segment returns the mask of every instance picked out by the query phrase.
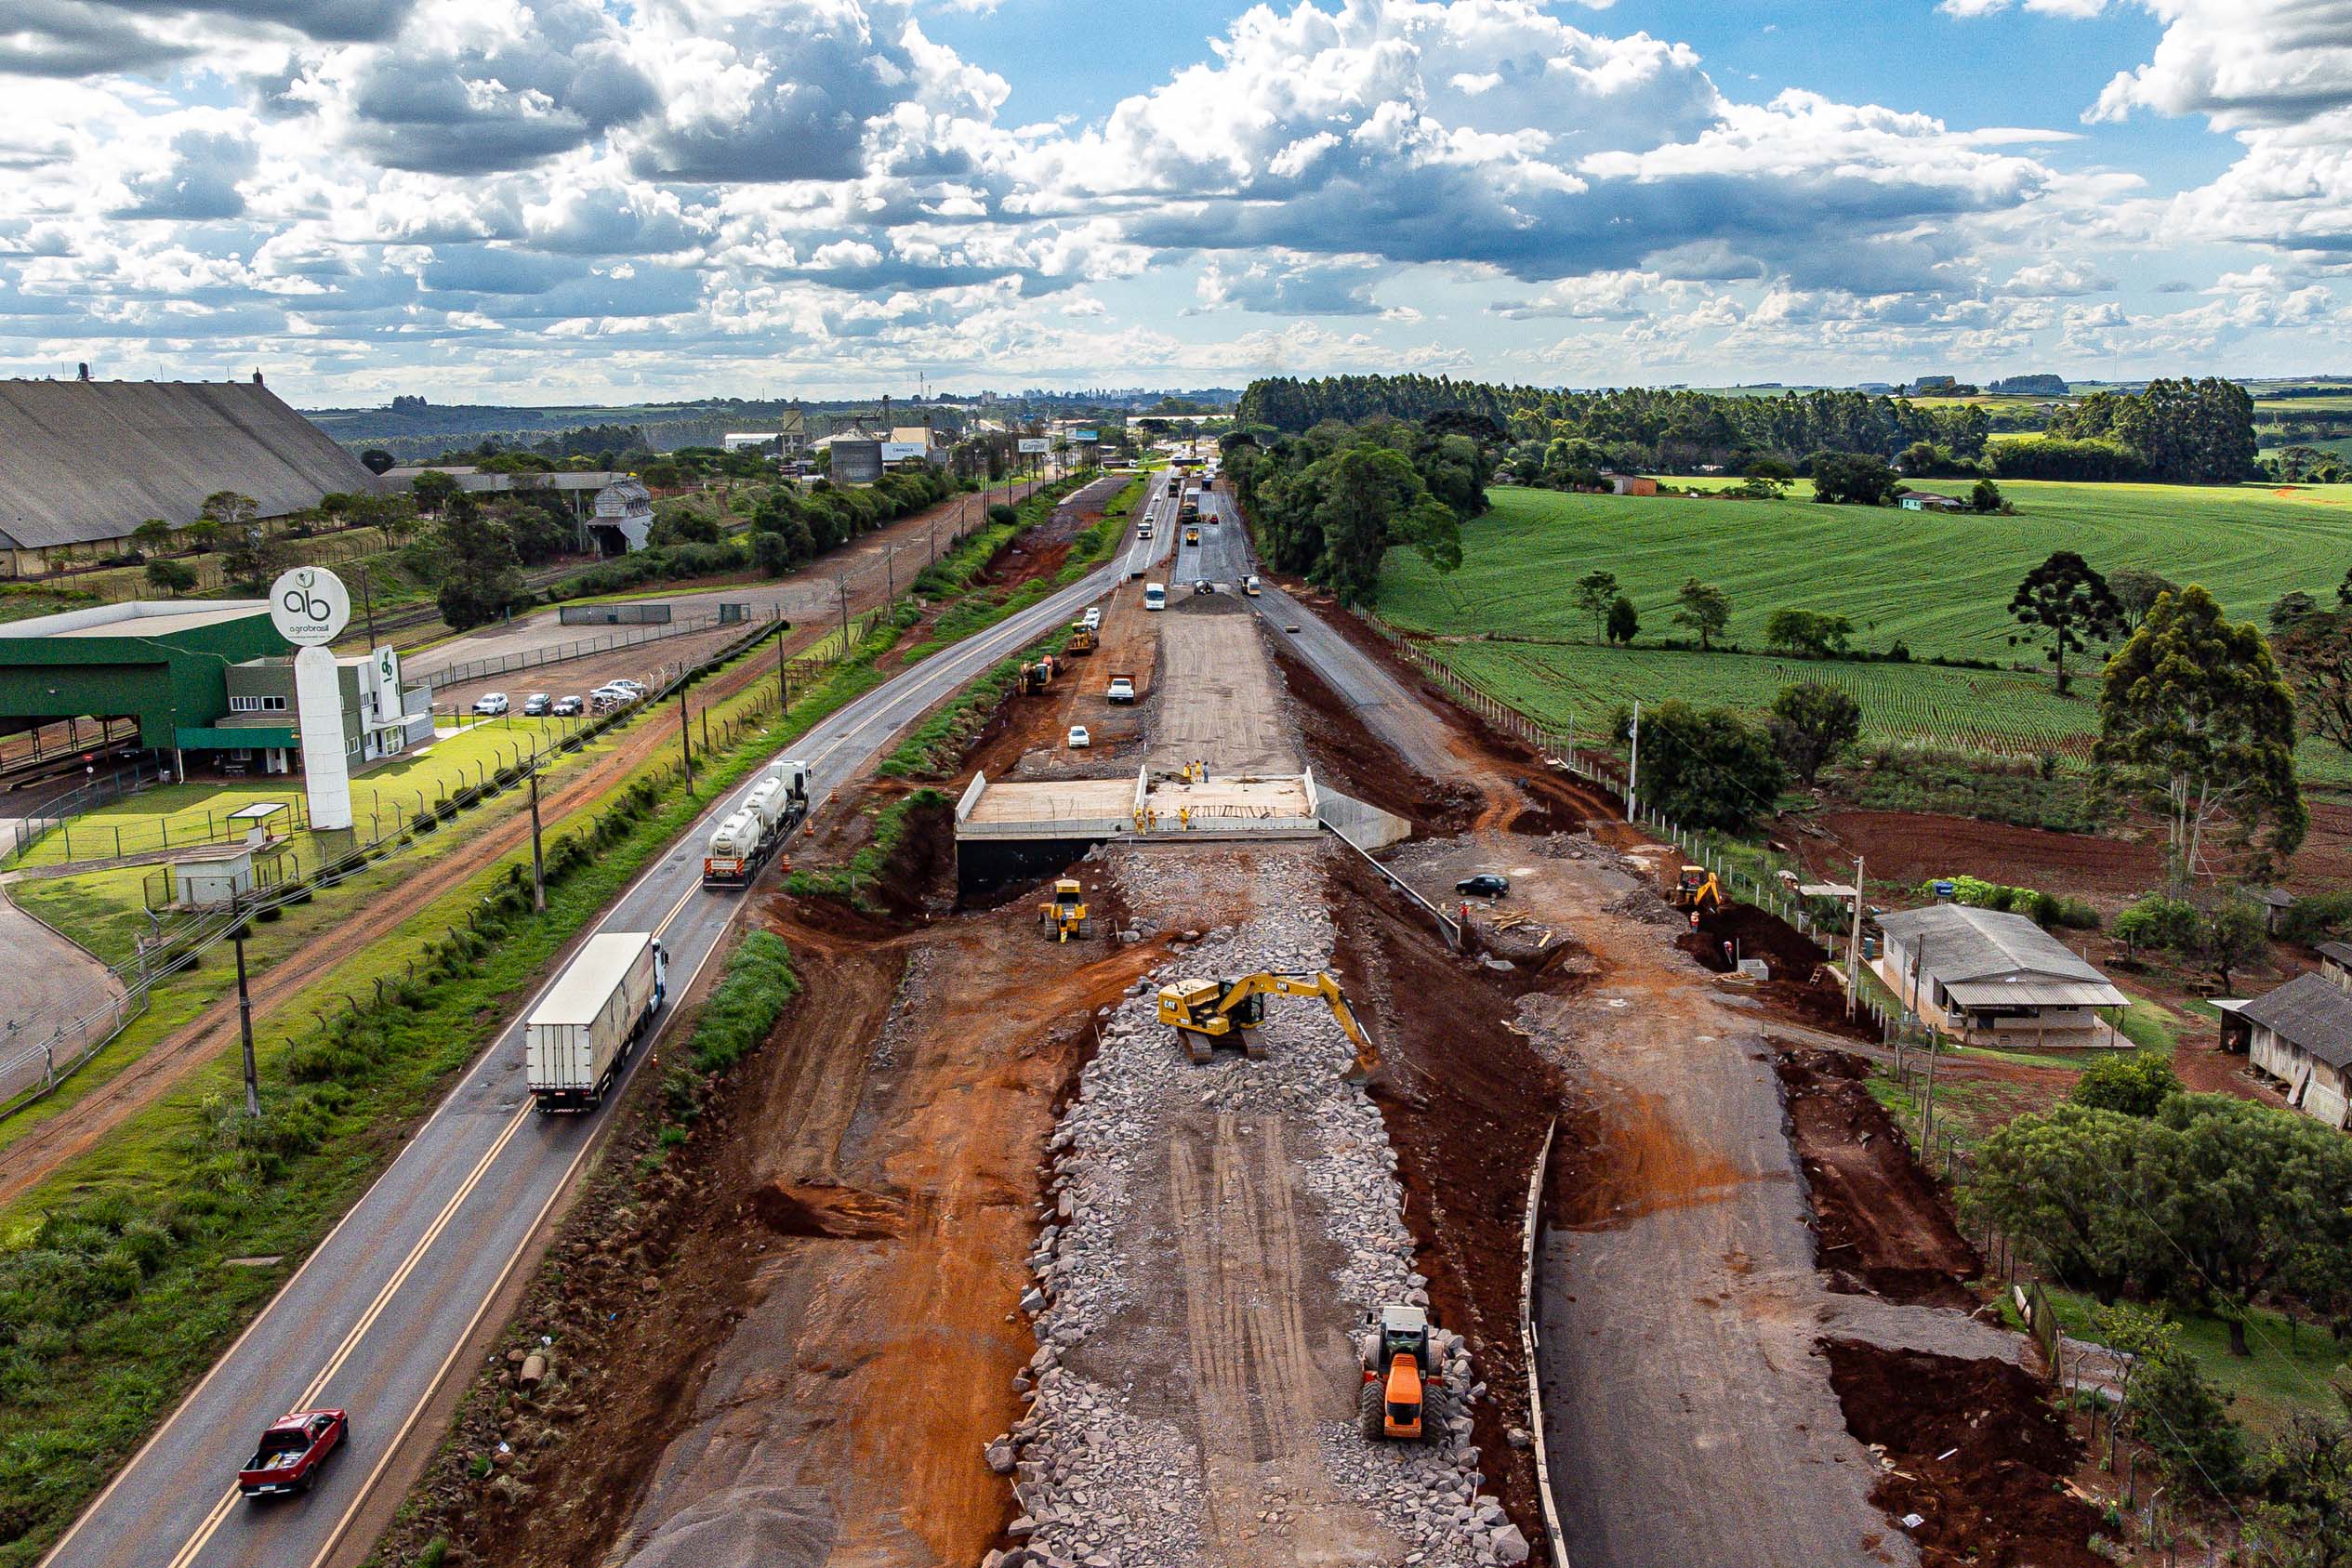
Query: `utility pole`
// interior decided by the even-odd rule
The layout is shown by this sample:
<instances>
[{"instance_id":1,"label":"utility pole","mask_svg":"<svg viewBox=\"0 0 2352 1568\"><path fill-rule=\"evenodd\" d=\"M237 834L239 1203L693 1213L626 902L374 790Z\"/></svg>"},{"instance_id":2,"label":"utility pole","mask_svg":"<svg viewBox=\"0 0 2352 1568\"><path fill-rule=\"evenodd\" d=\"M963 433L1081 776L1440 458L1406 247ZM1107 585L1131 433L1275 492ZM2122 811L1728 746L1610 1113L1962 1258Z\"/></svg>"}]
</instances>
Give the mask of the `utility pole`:
<instances>
[{"instance_id":1,"label":"utility pole","mask_svg":"<svg viewBox=\"0 0 2352 1568\"><path fill-rule=\"evenodd\" d=\"M886 603L895 602L894 569L894 547L886 543L885 549L886 581Z\"/></svg>"},{"instance_id":2,"label":"utility pole","mask_svg":"<svg viewBox=\"0 0 2352 1568\"><path fill-rule=\"evenodd\" d=\"M684 764L686 784L690 791L693 787L693 766L692 741L686 691L681 687L679 693L681 749Z\"/></svg>"},{"instance_id":3,"label":"utility pole","mask_svg":"<svg viewBox=\"0 0 2352 1568\"><path fill-rule=\"evenodd\" d=\"M1860 950L1864 877L1864 858L1857 855L1855 861L1855 889L1847 968L1846 1014L1850 1021L1856 1015L1858 973L1862 960Z\"/></svg>"},{"instance_id":4,"label":"utility pole","mask_svg":"<svg viewBox=\"0 0 2352 1568\"><path fill-rule=\"evenodd\" d=\"M253 1037L250 1002L244 950L245 926L241 920L232 932L235 958L246 1115L258 1119L260 1113L258 1090L258 1075Z\"/></svg>"},{"instance_id":5,"label":"utility pole","mask_svg":"<svg viewBox=\"0 0 2352 1568\"><path fill-rule=\"evenodd\" d=\"M786 647L788 623L780 621L776 638L780 695L779 702L779 722L783 721L788 715L789 695L788 668Z\"/></svg>"},{"instance_id":6,"label":"utility pole","mask_svg":"<svg viewBox=\"0 0 2352 1568\"><path fill-rule=\"evenodd\" d=\"M1636 820L1639 757L1640 699L1636 698L1634 702L1631 734L1632 747L1626 795L1626 819L1629 823Z\"/></svg>"},{"instance_id":7,"label":"utility pole","mask_svg":"<svg viewBox=\"0 0 2352 1568\"><path fill-rule=\"evenodd\" d=\"M846 658L850 652L849 639L849 614L847 601L846 575L837 573L837 589L839 600L840 628L842 642L840 656Z\"/></svg>"},{"instance_id":8,"label":"utility pole","mask_svg":"<svg viewBox=\"0 0 2352 1568\"><path fill-rule=\"evenodd\" d=\"M530 803L532 825L532 853L534 908L535 912L544 912L546 908L544 886L544 865L542 850L539 780L539 771L535 766L529 774L531 790Z\"/></svg>"},{"instance_id":9,"label":"utility pole","mask_svg":"<svg viewBox=\"0 0 2352 1568\"><path fill-rule=\"evenodd\" d=\"M377 646L376 630L372 609L372 576L369 569L363 562L358 573L363 590L363 610L367 624L369 644L371 649Z\"/></svg>"}]
</instances>

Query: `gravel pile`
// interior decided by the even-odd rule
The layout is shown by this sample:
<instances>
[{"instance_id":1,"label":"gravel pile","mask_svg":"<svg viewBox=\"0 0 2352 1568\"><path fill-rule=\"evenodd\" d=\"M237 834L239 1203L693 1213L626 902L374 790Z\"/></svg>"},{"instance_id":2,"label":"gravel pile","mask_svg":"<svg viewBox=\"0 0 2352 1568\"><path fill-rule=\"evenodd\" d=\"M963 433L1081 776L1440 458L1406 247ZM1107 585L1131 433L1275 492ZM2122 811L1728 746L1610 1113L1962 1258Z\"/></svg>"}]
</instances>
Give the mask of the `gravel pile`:
<instances>
[{"instance_id":1,"label":"gravel pile","mask_svg":"<svg viewBox=\"0 0 2352 1568\"><path fill-rule=\"evenodd\" d=\"M1380 1114L1364 1091L1340 1081L1353 1053L1328 1014L1310 1002L1271 999L1261 1061L1222 1051L1211 1065L1194 1066L1155 1016L1157 985L1176 977L1328 968L1333 942L1317 853L1304 849L1252 853L1247 863L1259 912L1237 926L1179 935L1176 957L1098 1021L1103 1042L1049 1146L1051 1172L1037 1245L1029 1261L1037 1284L1022 1298L1039 1348L1015 1381L1029 1412L982 1456L1015 1482L1017 1547L984 1558L984 1568L1142 1568L1208 1562L1214 1545L1201 1443L1176 1420L1136 1411L1130 1398L1064 1364L1077 1357L1102 1368L1103 1353L1078 1351L1132 1298L1138 1280L1165 1279L1171 1267L1137 1186L1139 1167L1162 1149L1177 1118L1193 1127L1223 1112L1262 1128L1277 1117L1297 1185L1312 1194L1339 1264L1332 1275L1302 1281L1297 1310L1323 1338L1381 1304L1429 1301L1401 1216L1402 1193ZM1420 1444L1365 1442L1353 1423L1276 1411L1275 1424L1298 1429L1297 1451L1254 1470L1244 1527L1262 1536L1289 1536L1297 1510L1334 1509L1385 1526L1397 1544L1393 1561L1434 1568L1525 1561L1528 1546L1484 1487L1468 1409L1481 1395L1463 1343L1440 1328L1433 1339L1446 1379L1427 1406L1434 1438ZM1140 850L1103 857L1128 908L1153 913L1216 906L1194 896L1212 882L1229 901L1233 863Z\"/></svg>"}]
</instances>

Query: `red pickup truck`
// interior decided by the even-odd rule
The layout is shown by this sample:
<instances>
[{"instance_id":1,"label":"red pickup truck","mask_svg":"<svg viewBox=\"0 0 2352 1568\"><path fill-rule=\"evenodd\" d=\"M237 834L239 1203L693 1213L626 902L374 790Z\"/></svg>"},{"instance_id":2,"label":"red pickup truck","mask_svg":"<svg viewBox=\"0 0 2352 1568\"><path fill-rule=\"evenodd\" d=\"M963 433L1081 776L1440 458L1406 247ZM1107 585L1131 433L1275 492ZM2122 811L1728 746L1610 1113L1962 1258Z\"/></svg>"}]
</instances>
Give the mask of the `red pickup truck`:
<instances>
[{"instance_id":1,"label":"red pickup truck","mask_svg":"<svg viewBox=\"0 0 2352 1568\"><path fill-rule=\"evenodd\" d=\"M240 1493L250 1498L306 1492L314 1484L321 1466L349 1435L349 1417L343 1409L318 1409L294 1412L273 1422L264 1432L254 1454L238 1474Z\"/></svg>"}]
</instances>

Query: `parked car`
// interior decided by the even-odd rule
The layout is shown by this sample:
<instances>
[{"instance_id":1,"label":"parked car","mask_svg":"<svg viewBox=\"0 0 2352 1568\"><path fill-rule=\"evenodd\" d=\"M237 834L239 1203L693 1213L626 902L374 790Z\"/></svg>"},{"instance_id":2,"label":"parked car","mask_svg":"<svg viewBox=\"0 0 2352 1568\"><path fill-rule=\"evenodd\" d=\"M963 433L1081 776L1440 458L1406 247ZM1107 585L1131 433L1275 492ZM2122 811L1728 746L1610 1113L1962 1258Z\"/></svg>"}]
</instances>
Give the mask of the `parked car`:
<instances>
[{"instance_id":1,"label":"parked car","mask_svg":"<svg viewBox=\"0 0 2352 1568\"><path fill-rule=\"evenodd\" d=\"M577 695L564 695L554 702L549 710L552 717L577 717L585 712L584 699Z\"/></svg>"},{"instance_id":2,"label":"parked car","mask_svg":"<svg viewBox=\"0 0 2352 1568\"><path fill-rule=\"evenodd\" d=\"M472 705L473 715L488 717L501 716L509 713L509 704L508 696L502 692L492 692L485 693L477 699Z\"/></svg>"},{"instance_id":3,"label":"parked car","mask_svg":"<svg viewBox=\"0 0 2352 1568\"><path fill-rule=\"evenodd\" d=\"M1106 692L1107 702L1114 704L1133 704L1136 700L1135 689L1130 678L1122 676L1111 679Z\"/></svg>"},{"instance_id":4,"label":"parked car","mask_svg":"<svg viewBox=\"0 0 2352 1568\"><path fill-rule=\"evenodd\" d=\"M347 1412L338 1408L295 1411L272 1423L263 1433L252 1456L238 1473L239 1491L248 1498L289 1495L311 1490L325 1459L348 1439L350 1425Z\"/></svg>"},{"instance_id":5,"label":"parked car","mask_svg":"<svg viewBox=\"0 0 2352 1568\"><path fill-rule=\"evenodd\" d=\"M525 700L522 711L525 717L543 717L548 714L552 702L550 694L543 692L531 693Z\"/></svg>"},{"instance_id":6,"label":"parked car","mask_svg":"<svg viewBox=\"0 0 2352 1568\"><path fill-rule=\"evenodd\" d=\"M614 682L595 689L589 696L596 708L600 712L628 705L638 700L638 693L622 684Z\"/></svg>"},{"instance_id":7,"label":"parked car","mask_svg":"<svg viewBox=\"0 0 2352 1568\"><path fill-rule=\"evenodd\" d=\"M1497 898L1506 895L1511 888L1508 876L1499 873L1479 873L1458 881L1456 890L1460 895Z\"/></svg>"},{"instance_id":8,"label":"parked car","mask_svg":"<svg viewBox=\"0 0 2352 1568\"><path fill-rule=\"evenodd\" d=\"M1090 627L1099 627L1103 614L1099 606L1087 608L1082 618Z\"/></svg>"},{"instance_id":9,"label":"parked car","mask_svg":"<svg viewBox=\"0 0 2352 1568\"><path fill-rule=\"evenodd\" d=\"M607 683L612 686L627 690L634 696L640 698L643 697L650 689L643 682L628 678L615 678Z\"/></svg>"},{"instance_id":10,"label":"parked car","mask_svg":"<svg viewBox=\"0 0 2352 1568\"><path fill-rule=\"evenodd\" d=\"M1090 732L1085 725L1074 725L1069 728L1066 739L1067 747L1074 749L1082 749L1090 747Z\"/></svg>"}]
</instances>

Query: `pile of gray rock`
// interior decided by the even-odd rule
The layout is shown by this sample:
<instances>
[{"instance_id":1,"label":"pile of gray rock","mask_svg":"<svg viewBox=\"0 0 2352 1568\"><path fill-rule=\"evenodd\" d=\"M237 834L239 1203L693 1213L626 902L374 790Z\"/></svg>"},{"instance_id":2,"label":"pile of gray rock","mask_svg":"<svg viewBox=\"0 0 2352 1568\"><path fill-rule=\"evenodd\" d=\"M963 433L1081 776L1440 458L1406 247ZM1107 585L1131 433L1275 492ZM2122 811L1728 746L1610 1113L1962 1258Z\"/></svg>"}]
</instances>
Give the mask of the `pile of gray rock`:
<instances>
[{"instance_id":1,"label":"pile of gray rock","mask_svg":"<svg viewBox=\"0 0 2352 1568\"><path fill-rule=\"evenodd\" d=\"M1296 1448L1211 1499L1210 1460L1179 1412L1137 1396L1137 1368L1118 1364L1125 1346L1095 1346L1094 1337L1125 1310L1149 1315L1165 1304L1135 1301L1139 1279L1168 1284L1178 1218L1160 1201L1172 1129L1225 1115L1253 1131L1278 1120L1302 1219L1321 1220L1311 1249L1340 1260L1327 1275L1300 1280L1294 1310L1322 1345L1381 1304L1428 1304L1382 1120L1365 1091L1341 1081L1353 1052L1324 1008L1294 1000L1270 1003L1260 1060L1224 1052L1196 1067L1155 1015L1157 986L1177 977L1327 968L1333 944L1318 853L1303 848L1252 852L1246 867L1256 912L1235 925L1179 935L1175 958L1098 1020L1102 1042L1049 1146L1050 1166L1037 1244L1028 1261L1036 1283L1023 1297L1038 1349L1015 1380L1028 1412L982 1455L1015 1485L1015 1548L984 1558L984 1568L1168 1568L1219 1560L1218 1520L1269 1535L1288 1535L1299 1512L1340 1511L1394 1537L1396 1562L1434 1567L1525 1561L1527 1544L1484 1489L1469 1412L1482 1394L1463 1342L1440 1329L1434 1338L1446 1383L1429 1410L1434 1435L1423 1443L1367 1443L1352 1421L1285 1415L1302 1434ZM1192 896L1205 877L1230 889L1233 867L1143 850L1103 856L1129 909L1145 912L1218 906ZM1165 1355L1167 1338L1134 1356Z\"/></svg>"}]
</instances>

